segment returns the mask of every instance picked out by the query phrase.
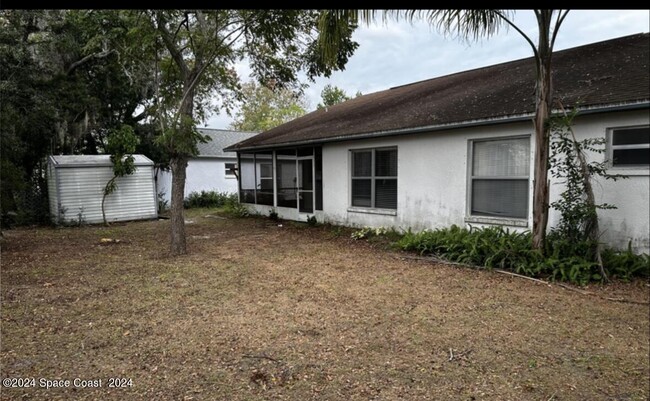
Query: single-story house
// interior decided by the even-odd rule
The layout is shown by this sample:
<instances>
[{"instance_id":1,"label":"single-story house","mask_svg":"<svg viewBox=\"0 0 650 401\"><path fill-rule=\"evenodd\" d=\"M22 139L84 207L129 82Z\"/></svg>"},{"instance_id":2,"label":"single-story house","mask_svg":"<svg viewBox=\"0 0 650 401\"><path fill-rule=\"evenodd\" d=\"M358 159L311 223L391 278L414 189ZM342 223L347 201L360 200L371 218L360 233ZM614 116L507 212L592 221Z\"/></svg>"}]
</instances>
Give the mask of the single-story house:
<instances>
[{"instance_id":1,"label":"single-story house","mask_svg":"<svg viewBox=\"0 0 650 401\"><path fill-rule=\"evenodd\" d=\"M254 136L258 133L208 128L198 128L199 132L209 138L208 142L198 144L198 155L189 160L186 173L185 197L192 192L213 191L235 193L239 190L236 177L237 157L235 152L225 152L224 148ZM157 172L156 178L157 192L166 202L171 202L171 171L162 170Z\"/></svg>"},{"instance_id":2,"label":"single-story house","mask_svg":"<svg viewBox=\"0 0 650 401\"><path fill-rule=\"evenodd\" d=\"M312 214L320 221L353 226L383 226L417 230L455 225L498 225L517 230L530 230L532 226L534 131L532 121L535 105L535 65L531 57L413 83L362 96L331 107L315 111L227 148L237 152L240 172L240 200L264 215L273 207L284 219L303 220ZM594 160L608 160L610 172L628 175L628 179L599 181L594 184L597 202L617 205L617 209L599 211L603 242L623 248L631 241L633 249L640 252L650 252L650 35L643 33L555 52L553 79L555 97L566 107L579 110L573 129L579 139L598 137L606 138L605 154L588 154ZM551 177L551 201L558 199L563 185ZM558 213L551 211L550 226L558 222Z\"/></svg>"}]
</instances>

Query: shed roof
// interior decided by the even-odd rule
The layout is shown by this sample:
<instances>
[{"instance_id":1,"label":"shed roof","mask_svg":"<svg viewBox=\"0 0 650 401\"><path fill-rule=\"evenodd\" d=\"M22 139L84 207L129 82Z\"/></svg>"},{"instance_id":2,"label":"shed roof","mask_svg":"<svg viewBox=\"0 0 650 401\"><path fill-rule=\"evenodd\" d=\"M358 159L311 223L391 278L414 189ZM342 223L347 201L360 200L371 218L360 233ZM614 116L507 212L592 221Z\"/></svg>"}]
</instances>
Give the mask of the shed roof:
<instances>
[{"instance_id":1,"label":"shed roof","mask_svg":"<svg viewBox=\"0 0 650 401\"><path fill-rule=\"evenodd\" d=\"M480 125L496 121L505 121L515 117L530 116L535 110L535 61L531 57L413 83L358 97L325 109L320 109L231 146L228 150L260 149L303 143L318 143L401 133L411 133L425 128L461 126L465 124ZM650 97L650 76L649 72L650 48L650 37L647 32L555 52L553 56L553 80L555 99L562 101L565 107L578 107L582 109L603 109L616 105L640 105L647 108Z\"/></svg>"},{"instance_id":2,"label":"shed roof","mask_svg":"<svg viewBox=\"0 0 650 401\"><path fill-rule=\"evenodd\" d=\"M257 135L259 132L238 131L222 129L202 128L198 128L198 131L202 134L208 136L210 139L207 143L198 143L199 157L236 157L236 153L232 152L225 152L224 148Z\"/></svg>"},{"instance_id":3,"label":"shed roof","mask_svg":"<svg viewBox=\"0 0 650 401\"><path fill-rule=\"evenodd\" d=\"M112 166L112 162L110 160L110 155L54 155L49 157L53 164L58 167L95 167ZM153 166L153 161L141 154L133 154L135 166Z\"/></svg>"}]
</instances>

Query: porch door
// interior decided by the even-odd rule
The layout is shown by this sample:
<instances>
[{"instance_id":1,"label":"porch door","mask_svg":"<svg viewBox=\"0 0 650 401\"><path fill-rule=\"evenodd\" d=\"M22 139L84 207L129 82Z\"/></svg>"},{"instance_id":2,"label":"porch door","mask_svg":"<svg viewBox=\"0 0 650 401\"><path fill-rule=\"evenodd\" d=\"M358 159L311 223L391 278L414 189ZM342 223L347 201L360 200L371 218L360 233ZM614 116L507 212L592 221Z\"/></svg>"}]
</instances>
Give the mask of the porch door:
<instances>
[{"instance_id":1,"label":"porch door","mask_svg":"<svg viewBox=\"0 0 650 401\"><path fill-rule=\"evenodd\" d=\"M305 157L297 159L298 180L297 184L298 200L298 209L299 213L313 213L314 209L314 185L313 156L311 157Z\"/></svg>"}]
</instances>

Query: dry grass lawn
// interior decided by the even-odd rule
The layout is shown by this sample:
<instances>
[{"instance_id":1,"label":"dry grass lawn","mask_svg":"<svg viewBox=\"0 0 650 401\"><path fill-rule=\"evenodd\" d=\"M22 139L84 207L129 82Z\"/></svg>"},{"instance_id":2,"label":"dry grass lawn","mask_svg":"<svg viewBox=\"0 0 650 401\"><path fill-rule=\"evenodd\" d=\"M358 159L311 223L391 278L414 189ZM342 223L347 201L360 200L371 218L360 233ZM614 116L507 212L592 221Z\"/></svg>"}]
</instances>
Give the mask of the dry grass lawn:
<instances>
[{"instance_id":1,"label":"dry grass lawn","mask_svg":"<svg viewBox=\"0 0 650 401\"><path fill-rule=\"evenodd\" d=\"M309 228L285 222L282 227L264 218L224 219L205 216L215 211L198 210L190 213L194 223L188 225L189 256L174 258L166 256L169 221L137 222L106 227L16 229L4 232L1 258L1 378L69 379L102 379L101 389L2 388L1 400L109 399L114 400L604 400L647 400L649 396L649 305L614 302L491 272L400 259L398 254L378 245L349 239L349 231L335 237L332 227ZM603 296L648 302L649 288L645 281L588 288ZM131 378L132 387L108 388L108 378ZM120 239L120 243L101 243L102 238Z\"/></svg>"}]
</instances>

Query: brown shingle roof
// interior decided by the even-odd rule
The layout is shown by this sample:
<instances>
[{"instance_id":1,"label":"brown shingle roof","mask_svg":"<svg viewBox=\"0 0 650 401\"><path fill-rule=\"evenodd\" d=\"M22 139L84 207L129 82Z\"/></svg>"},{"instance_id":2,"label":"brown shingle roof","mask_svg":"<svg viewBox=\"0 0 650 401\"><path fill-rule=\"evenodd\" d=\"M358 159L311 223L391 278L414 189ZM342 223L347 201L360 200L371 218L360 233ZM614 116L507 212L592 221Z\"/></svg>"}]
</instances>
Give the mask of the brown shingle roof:
<instances>
[{"instance_id":1,"label":"brown shingle roof","mask_svg":"<svg viewBox=\"0 0 650 401\"><path fill-rule=\"evenodd\" d=\"M407 130L433 126L458 124L466 122L526 115L534 112L535 65L532 57L458 73L393 88L359 97L331 107L313 112L234 145L232 149L272 147L284 144L328 141L367 136L373 133ZM556 97L567 107L578 106L588 108L602 106L646 102L650 99L650 35L643 33L555 52L553 58L553 83Z\"/></svg>"}]
</instances>

